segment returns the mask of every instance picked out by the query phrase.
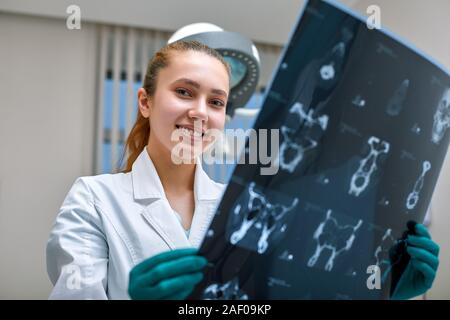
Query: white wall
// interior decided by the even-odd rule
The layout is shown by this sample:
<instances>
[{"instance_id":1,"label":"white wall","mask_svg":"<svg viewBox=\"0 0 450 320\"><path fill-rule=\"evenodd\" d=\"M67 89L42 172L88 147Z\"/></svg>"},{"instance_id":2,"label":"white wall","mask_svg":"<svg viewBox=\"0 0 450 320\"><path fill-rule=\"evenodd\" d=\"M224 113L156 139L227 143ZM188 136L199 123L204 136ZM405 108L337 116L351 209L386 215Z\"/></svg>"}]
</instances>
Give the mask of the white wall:
<instances>
[{"instance_id":1,"label":"white wall","mask_svg":"<svg viewBox=\"0 0 450 320\"><path fill-rule=\"evenodd\" d=\"M63 18L67 17L66 8L73 3L80 7L82 20L86 21L116 24L168 31L173 32L181 27L191 23L200 22L208 22L216 24L229 31L239 32L244 34L256 41L280 45L287 41L288 35L296 18L303 1L299 0L163 0L130 0L126 1L98 0L93 1L87 0L79 0L75 1L69 0L1 0L0 5L0 10L4 10L19 13L36 14L47 16ZM267 25L271 27L260 28Z\"/></svg>"},{"instance_id":2,"label":"white wall","mask_svg":"<svg viewBox=\"0 0 450 320\"><path fill-rule=\"evenodd\" d=\"M80 32L66 30L65 21L12 15L0 13L0 156L0 298L34 298L47 299L51 286L47 276L45 266L45 247L52 224L68 188L77 176L91 174L93 159L94 100L96 60L96 33L92 26L85 24Z\"/></svg>"}]
</instances>

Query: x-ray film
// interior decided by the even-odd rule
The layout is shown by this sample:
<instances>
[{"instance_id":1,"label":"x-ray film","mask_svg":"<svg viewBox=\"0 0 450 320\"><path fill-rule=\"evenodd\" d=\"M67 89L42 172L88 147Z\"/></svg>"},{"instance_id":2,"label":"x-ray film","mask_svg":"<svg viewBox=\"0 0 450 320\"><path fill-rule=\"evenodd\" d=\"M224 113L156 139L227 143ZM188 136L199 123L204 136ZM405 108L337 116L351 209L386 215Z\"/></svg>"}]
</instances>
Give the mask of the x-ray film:
<instances>
[{"instance_id":1,"label":"x-ray film","mask_svg":"<svg viewBox=\"0 0 450 320\"><path fill-rule=\"evenodd\" d=\"M422 223L428 208L449 145L450 133L450 74L423 54L402 42L386 31L368 29L365 19L332 2L312 0L307 2L293 31L272 79L254 129L280 130L279 151L272 150L273 164L279 168L274 175L261 175L262 164L237 164L233 174L200 249L200 253L209 259L204 278L189 298L204 299L385 299L389 297L407 263L405 236L415 228L413 222Z\"/></svg>"}]
</instances>

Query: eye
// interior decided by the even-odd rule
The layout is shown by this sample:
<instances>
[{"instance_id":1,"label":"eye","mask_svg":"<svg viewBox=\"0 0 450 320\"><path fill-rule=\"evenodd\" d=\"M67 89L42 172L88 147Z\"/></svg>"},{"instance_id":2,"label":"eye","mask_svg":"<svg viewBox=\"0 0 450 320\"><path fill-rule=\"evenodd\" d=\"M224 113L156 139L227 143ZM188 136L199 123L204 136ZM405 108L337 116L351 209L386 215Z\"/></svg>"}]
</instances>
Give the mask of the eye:
<instances>
[{"instance_id":1,"label":"eye","mask_svg":"<svg viewBox=\"0 0 450 320\"><path fill-rule=\"evenodd\" d=\"M175 92L180 95L184 97L190 97L192 96L190 92L187 90L183 88L179 88L175 89Z\"/></svg>"},{"instance_id":2,"label":"eye","mask_svg":"<svg viewBox=\"0 0 450 320\"><path fill-rule=\"evenodd\" d=\"M214 100L212 100L211 103L217 107L221 107L225 106L225 103L223 101L216 99Z\"/></svg>"}]
</instances>

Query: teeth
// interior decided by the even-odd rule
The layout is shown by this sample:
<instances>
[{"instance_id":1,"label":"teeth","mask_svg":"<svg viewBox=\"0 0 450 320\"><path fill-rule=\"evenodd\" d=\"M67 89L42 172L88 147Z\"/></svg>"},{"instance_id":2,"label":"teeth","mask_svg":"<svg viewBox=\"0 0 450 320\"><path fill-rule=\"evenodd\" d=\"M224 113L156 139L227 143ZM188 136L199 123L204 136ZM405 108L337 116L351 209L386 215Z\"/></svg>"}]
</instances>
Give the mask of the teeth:
<instances>
[{"instance_id":1,"label":"teeth","mask_svg":"<svg viewBox=\"0 0 450 320\"><path fill-rule=\"evenodd\" d=\"M183 134L191 136L192 134L195 137L201 137L202 135L202 133L200 132L194 132L193 130L183 127L178 127L181 131Z\"/></svg>"}]
</instances>

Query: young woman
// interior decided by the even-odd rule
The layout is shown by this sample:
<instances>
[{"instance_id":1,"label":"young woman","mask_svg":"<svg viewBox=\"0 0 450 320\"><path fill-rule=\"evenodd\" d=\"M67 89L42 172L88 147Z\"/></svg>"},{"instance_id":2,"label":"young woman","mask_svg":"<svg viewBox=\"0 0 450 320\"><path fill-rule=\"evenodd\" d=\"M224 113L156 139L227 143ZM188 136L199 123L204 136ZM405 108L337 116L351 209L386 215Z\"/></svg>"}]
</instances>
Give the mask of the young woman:
<instances>
[{"instance_id":1,"label":"young woman","mask_svg":"<svg viewBox=\"0 0 450 320\"><path fill-rule=\"evenodd\" d=\"M214 141L207 134L214 130L223 130L225 119L225 109L229 92L230 74L229 66L216 51L197 42L185 42L179 41L162 48L149 63L143 86L138 92L139 113L126 144L129 156L123 173L78 178L66 197L58 215L47 245L47 269L54 286L51 298L128 299L129 274L131 269L141 261L164 251L199 246L212 218L216 207L224 189L224 185L215 182L208 177L196 157ZM193 286L201 273L196 273L203 265L205 259L194 254L195 250L180 250L182 262L188 264L184 273L190 273L195 278L184 281L183 290Z\"/></svg>"},{"instance_id":2,"label":"young woman","mask_svg":"<svg viewBox=\"0 0 450 320\"><path fill-rule=\"evenodd\" d=\"M187 297L202 278L202 270L208 261L195 253L210 223L225 186L211 180L202 169L198 156L214 141L208 132L224 129L225 109L229 92L230 72L228 65L217 52L199 43L178 41L162 48L149 63L143 87L138 92L139 111L137 120L128 137L126 146L129 154L124 172L77 179L66 197L58 215L47 245L47 270L54 287L50 298L101 299L180 299ZM416 225L416 235L408 239L411 261L398 284L394 297L404 299L421 294L431 287L437 269L439 248L431 239L425 227Z\"/></svg>"}]
</instances>

